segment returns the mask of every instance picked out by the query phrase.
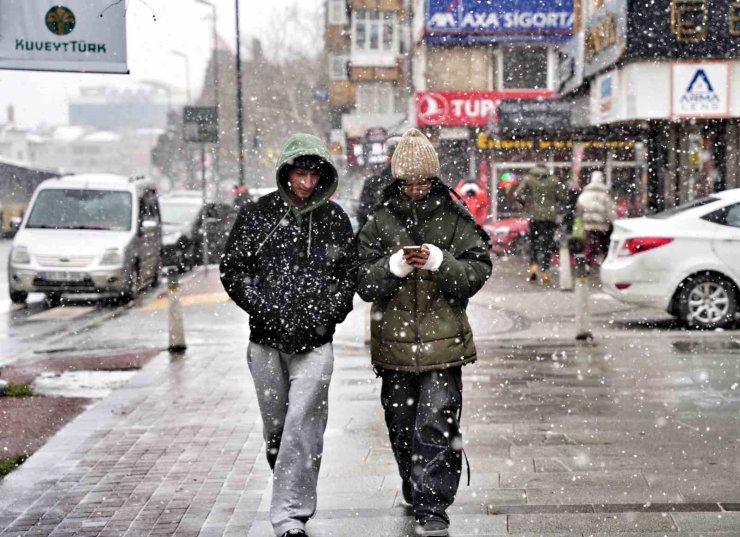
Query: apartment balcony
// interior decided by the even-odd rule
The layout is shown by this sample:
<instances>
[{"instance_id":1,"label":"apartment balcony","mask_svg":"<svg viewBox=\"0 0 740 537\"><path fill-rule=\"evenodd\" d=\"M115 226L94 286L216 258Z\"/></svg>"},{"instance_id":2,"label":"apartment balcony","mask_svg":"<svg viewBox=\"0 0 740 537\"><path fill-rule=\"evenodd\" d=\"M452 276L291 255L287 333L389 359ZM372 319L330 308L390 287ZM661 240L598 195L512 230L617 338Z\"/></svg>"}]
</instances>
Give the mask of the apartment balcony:
<instances>
[{"instance_id":1,"label":"apartment balcony","mask_svg":"<svg viewBox=\"0 0 740 537\"><path fill-rule=\"evenodd\" d=\"M351 10L364 10L393 11L401 12L403 9L404 0L351 0Z\"/></svg>"},{"instance_id":2,"label":"apartment balcony","mask_svg":"<svg viewBox=\"0 0 740 537\"><path fill-rule=\"evenodd\" d=\"M394 57L394 61L391 65L383 66L372 66L357 64L353 61L350 62L350 79L355 82L382 81L388 81L398 83L403 80L403 71L401 61Z\"/></svg>"},{"instance_id":3,"label":"apartment balcony","mask_svg":"<svg viewBox=\"0 0 740 537\"><path fill-rule=\"evenodd\" d=\"M334 107L342 107L352 105L356 102L356 85L353 81L341 80L333 80L330 84L330 95L329 102Z\"/></svg>"}]
</instances>

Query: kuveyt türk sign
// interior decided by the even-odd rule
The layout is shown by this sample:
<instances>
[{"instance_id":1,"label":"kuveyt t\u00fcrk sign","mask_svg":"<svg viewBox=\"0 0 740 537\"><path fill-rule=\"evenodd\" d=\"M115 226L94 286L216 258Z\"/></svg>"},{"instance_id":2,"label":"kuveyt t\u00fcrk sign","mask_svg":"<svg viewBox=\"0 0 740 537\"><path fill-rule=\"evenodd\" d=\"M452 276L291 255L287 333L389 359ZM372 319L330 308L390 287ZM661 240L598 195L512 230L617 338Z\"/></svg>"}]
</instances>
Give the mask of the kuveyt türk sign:
<instances>
[{"instance_id":1,"label":"kuveyt t\u00fcrk sign","mask_svg":"<svg viewBox=\"0 0 740 537\"><path fill-rule=\"evenodd\" d=\"M6 69L103 73L128 73L126 46L126 31L125 2L93 2L86 0L0 0L0 68Z\"/></svg>"},{"instance_id":2,"label":"kuveyt t\u00fcrk sign","mask_svg":"<svg viewBox=\"0 0 740 537\"><path fill-rule=\"evenodd\" d=\"M566 40L574 31L574 0L427 0L427 8L425 14L425 40L431 44L450 45L470 43L529 42L546 41L554 42Z\"/></svg>"},{"instance_id":3,"label":"kuveyt t\u00fcrk sign","mask_svg":"<svg viewBox=\"0 0 740 537\"><path fill-rule=\"evenodd\" d=\"M729 75L729 62L712 62L690 63L677 62L671 65L671 78L672 104L671 115L675 118L710 118L725 117L729 115L730 76Z\"/></svg>"},{"instance_id":4,"label":"kuveyt t\u00fcrk sign","mask_svg":"<svg viewBox=\"0 0 740 537\"><path fill-rule=\"evenodd\" d=\"M435 126L487 126L495 117L498 105L503 99L532 99L553 97L554 92L538 90L529 91L469 92L416 92L416 116L417 124L422 127Z\"/></svg>"}]
</instances>

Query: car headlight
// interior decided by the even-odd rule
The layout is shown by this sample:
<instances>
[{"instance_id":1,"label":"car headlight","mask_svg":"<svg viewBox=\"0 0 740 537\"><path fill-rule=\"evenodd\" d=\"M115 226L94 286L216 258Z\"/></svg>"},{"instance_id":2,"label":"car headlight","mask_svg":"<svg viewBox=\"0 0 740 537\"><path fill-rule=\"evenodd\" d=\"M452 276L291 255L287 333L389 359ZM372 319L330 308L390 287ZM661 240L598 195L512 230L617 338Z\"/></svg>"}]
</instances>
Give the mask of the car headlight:
<instances>
[{"instance_id":1,"label":"car headlight","mask_svg":"<svg viewBox=\"0 0 740 537\"><path fill-rule=\"evenodd\" d=\"M123 257L121 251L117 248L107 248L100 262L100 265L121 265L123 261Z\"/></svg>"},{"instance_id":2,"label":"car headlight","mask_svg":"<svg viewBox=\"0 0 740 537\"><path fill-rule=\"evenodd\" d=\"M506 227L500 227L502 228L498 228L494 229L494 235L497 236L505 236L509 234L510 232L510 228Z\"/></svg>"},{"instance_id":3,"label":"car headlight","mask_svg":"<svg viewBox=\"0 0 740 537\"><path fill-rule=\"evenodd\" d=\"M165 246L173 246L179 242L183 235L182 233L178 232L174 233L165 234L162 238L162 244Z\"/></svg>"},{"instance_id":4,"label":"car headlight","mask_svg":"<svg viewBox=\"0 0 740 537\"><path fill-rule=\"evenodd\" d=\"M11 262L18 264L30 264L30 255L27 247L23 246L17 246L13 248L11 256Z\"/></svg>"}]
</instances>

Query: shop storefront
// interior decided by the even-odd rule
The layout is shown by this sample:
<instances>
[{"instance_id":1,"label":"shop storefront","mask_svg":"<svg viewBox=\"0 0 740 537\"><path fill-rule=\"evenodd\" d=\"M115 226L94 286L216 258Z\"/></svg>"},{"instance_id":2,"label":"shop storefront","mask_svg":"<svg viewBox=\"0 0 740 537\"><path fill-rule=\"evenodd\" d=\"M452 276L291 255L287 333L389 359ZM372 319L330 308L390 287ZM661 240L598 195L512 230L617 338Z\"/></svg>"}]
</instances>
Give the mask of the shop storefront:
<instances>
[{"instance_id":1,"label":"shop storefront","mask_svg":"<svg viewBox=\"0 0 740 537\"><path fill-rule=\"evenodd\" d=\"M659 0L639 6L639 17L630 11L638 9L637 4L626 0L586 1L587 14L583 36L575 36L560 52L559 84L564 97L578 103L580 121L573 121L577 132L583 134L600 132L610 136L622 131L626 140L634 141L634 156L623 165L611 166L610 179L615 197L621 198L620 185L628 185L629 192L640 199L644 211L656 211L704 196L716 191L740 186L738 122L740 117L740 39L736 3L726 0L705 0L690 2Z\"/></svg>"}]
</instances>

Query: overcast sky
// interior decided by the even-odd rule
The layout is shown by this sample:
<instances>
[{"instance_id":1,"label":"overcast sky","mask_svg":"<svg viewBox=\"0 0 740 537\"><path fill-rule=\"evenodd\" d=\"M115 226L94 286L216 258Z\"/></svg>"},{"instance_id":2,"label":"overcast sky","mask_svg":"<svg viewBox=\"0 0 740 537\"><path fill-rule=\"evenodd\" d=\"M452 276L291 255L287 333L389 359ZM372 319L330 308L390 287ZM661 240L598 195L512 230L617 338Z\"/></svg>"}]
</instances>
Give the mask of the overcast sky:
<instances>
[{"instance_id":1,"label":"overcast sky","mask_svg":"<svg viewBox=\"0 0 740 537\"><path fill-rule=\"evenodd\" d=\"M98 75L71 73L46 73L0 70L0 125L6 122L6 108L12 104L15 109L16 125L23 127L33 127L40 124L64 124L67 120L67 98L78 95L80 86L127 85L140 80L165 81L185 90L185 63L182 57L174 55L171 51L176 48L190 57L191 87L193 95L197 95L210 52L211 33L210 8L191 0L128 0L127 29L129 75ZM323 0L241 0L240 8L242 47L249 45L254 37L265 37L273 23L278 22L288 6L295 4L305 12L323 10ZM235 0L212 0L217 8L219 35L233 47L235 40Z\"/></svg>"}]
</instances>

